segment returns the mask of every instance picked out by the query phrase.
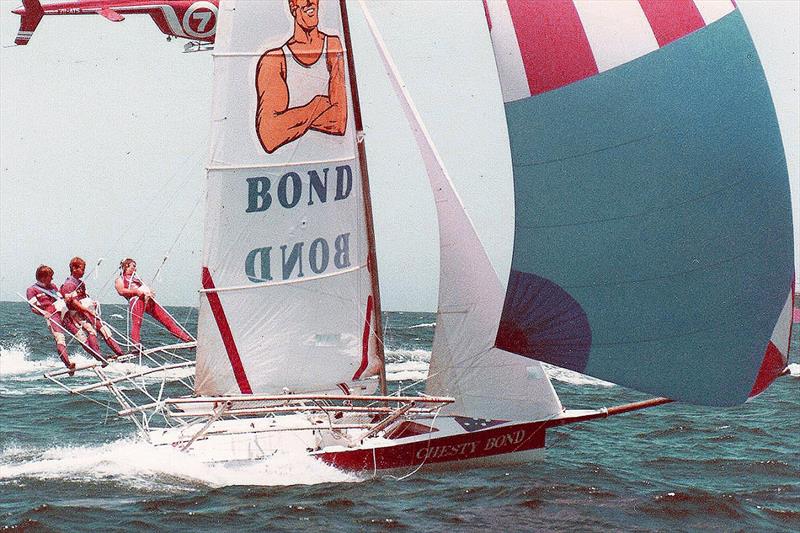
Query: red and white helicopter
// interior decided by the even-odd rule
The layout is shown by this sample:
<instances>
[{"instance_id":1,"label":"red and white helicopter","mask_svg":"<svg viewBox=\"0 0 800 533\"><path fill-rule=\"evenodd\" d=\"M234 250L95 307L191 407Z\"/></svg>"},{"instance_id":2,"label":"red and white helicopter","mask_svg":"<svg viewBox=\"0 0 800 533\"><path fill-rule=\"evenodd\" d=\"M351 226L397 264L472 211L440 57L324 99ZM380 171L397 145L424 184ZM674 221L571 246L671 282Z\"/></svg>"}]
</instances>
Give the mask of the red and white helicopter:
<instances>
[{"instance_id":1,"label":"red and white helicopter","mask_svg":"<svg viewBox=\"0 0 800 533\"><path fill-rule=\"evenodd\" d=\"M23 6L12 12L21 16L20 27L15 41L16 45L26 45L29 41L44 15L80 15L95 14L100 15L113 22L120 22L129 14L145 14L150 16L162 32L170 38L177 37L191 40L185 47L185 51L195 51L211 48L215 38L217 21L218 0L81 0L44 4L37 0L22 0Z\"/></svg>"}]
</instances>

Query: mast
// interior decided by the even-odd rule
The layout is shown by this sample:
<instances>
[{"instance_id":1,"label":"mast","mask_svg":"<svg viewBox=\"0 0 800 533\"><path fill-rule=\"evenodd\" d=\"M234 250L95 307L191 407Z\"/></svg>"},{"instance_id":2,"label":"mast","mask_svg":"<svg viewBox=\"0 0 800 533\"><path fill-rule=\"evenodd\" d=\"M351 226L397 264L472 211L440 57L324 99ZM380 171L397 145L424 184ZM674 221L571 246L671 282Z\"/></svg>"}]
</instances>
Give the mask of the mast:
<instances>
[{"instance_id":1,"label":"mast","mask_svg":"<svg viewBox=\"0 0 800 533\"><path fill-rule=\"evenodd\" d=\"M368 268L371 278L371 285L374 302L376 347L376 356L381 360L381 370L379 374L381 394L386 396L387 390L381 309L374 226L365 146L364 135L352 48L346 4L346 0L339 0L344 33L348 72L353 104L359 162L361 173L368 247Z\"/></svg>"},{"instance_id":2,"label":"mast","mask_svg":"<svg viewBox=\"0 0 800 533\"><path fill-rule=\"evenodd\" d=\"M476 418L513 420L548 419L559 415L563 409L558 397L540 363L498 349L493 346L502 307L504 292L499 279L454 186L441 157L411 97L371 15L365 0L359 0L362 11L389 79L412 131L424 164L436 205L440 246L439 260L440 267L438 307L429 373L425 389L426 395L435 396L442 394L455 397L455 402L446 407L448 413L467 414Z\"/></svg>"}]
</instances>

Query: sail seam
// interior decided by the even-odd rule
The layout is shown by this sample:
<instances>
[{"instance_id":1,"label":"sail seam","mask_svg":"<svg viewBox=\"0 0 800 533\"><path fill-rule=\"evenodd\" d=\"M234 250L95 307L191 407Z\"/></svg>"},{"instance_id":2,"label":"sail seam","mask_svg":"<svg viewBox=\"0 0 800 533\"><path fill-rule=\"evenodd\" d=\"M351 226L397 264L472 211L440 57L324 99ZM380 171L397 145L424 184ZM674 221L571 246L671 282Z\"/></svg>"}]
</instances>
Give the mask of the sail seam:
<instances>
[{"instance_id":1,"label":"sail seam","mask_svg":"<svg viewBox=\"0 0 800 533\"><path fill-rule=\"evenodd\" d=\"M250 285L245 285L226 287L211 287L200 289L199 293L215 293L242 290L267 288L292 284L315 281L336 276L354 272L364 268L367 265L360 265L355 267L310 278L300 278L270 283L258 283Z\"/></svg>"},{"instance_id":2,"label":"sail seam","mask_svg":"<svg viewBox=\"0 0 800 533\"><path fill-rule=\"evenodd\" d=\"M242 165L210 165L206 167L206 171L225 170L240 170L255 169L278 168L283 168L297 166L313 166L352 161L356 161L354 157L346 157L344 158L319 160L305 161L289 161L271 164L263 164L265 163Z\"/></svg>"}]
</instances>

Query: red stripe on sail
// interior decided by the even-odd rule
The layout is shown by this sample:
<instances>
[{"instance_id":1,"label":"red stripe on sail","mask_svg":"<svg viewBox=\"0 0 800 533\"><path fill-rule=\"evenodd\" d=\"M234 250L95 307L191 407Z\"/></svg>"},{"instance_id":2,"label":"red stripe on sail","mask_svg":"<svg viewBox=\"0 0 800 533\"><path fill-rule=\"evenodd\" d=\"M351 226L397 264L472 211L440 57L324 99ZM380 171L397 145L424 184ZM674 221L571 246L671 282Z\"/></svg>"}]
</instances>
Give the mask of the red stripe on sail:
<instances>
[{"instance_id":1,"label":"red stripe on sail","mask_svg":"<svg viewBox=\"0 0 800 533\"><path fill-rule=\"evenodd\" d=\"M219 297L216 292L205 292L207 298L220 333L236 379L237 383L242 394L252 394L252 390L243 367L239 353L234 341L231 330L226 317ZM207 267L203 267L202 274L202 285L204 289L216 289L210 273Z\"/></svg>"},{"instance_id":2,"label":"red stripe on sail","mask_svg":"<svg viewBox=\"0 0 800 533\"><path fill-rule=\"evenodd\" d=\"M492 29L492 22L487 3L487 0L483 0L483 3L484 11L488 26L490 33Z\"/></svg>"},{"instance_id":3,"label":"red stripe on sail","mask_svg":"<svg viewBox=\"0 0 800 533\"><path fill-rule=\"evenodd\" d=\"M353 380L359 379L368 366L369 341L371 330L371 325L373 309L373 298L371 294L367 300L367 306L364 327L362 338L362 360L360 366L353 376Z\"/></svg>"},{"instance_id":4,"label":"red stripe on sail","mask_svg":"<svg viewBox=\"0 0 800 533\"><path fill-rule=\"evenodd\" d=\"M652 29L659 46L662 47L692 32L704 27L705 23L693 0L671 0L667 2L660 0L639 0L640 5Z\"/></svg>"},{"instance_id":5,"label":"red stripe on sail","mask_svg":"<svg viewBox=\"0 0 800 533\"><path fill-rule=\"evenodd\" d=\"M531 94L538 94L570 84L598 73L598 69L587 37L577 11L572 0L553 0L546 2L532 2L525 0L508 0L508 5L526 73Z\"/></svg>"},{"instance_id":6,"label":"red stripe on sail","mask_svg":"<svg viewBox=\"0 0 800 533\"><path fill-rule=\"evenodd\" d=\"M794 314L795 306L795 275L793 272L791 287L791 307ZM789 336L787 345L786 350L787 348L787 359L790 350L791 344L792 332L793 328L794 320L790 320L789 329Z\"/></svg>"},{"instance_id":7,"label":"red stripe on sail","mask_svg":"<svg viewBox=\"0 0 800 533\"><path fill-rule=\"evenodd\" d=\"M778 377L783 374L788 362L788 357L783 355L774 343L770 341L754 384L749 396L750 397L756 396L762 392Z\"/></svg>"}]
</instances>

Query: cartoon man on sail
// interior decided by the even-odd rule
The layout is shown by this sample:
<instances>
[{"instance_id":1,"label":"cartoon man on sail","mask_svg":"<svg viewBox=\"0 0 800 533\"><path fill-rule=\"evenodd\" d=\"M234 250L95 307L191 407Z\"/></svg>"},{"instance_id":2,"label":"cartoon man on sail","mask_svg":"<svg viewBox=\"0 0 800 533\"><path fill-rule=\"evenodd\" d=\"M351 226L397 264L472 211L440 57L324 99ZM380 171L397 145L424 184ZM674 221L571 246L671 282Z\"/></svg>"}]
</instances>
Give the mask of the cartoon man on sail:
<instances>
[{"instance_id":1,"label":"cartoon man on sail","mask_svg":"<svg viewBox=\"0 0 800 533\"><path fill-rule=\"evenodd\" d=\"M269 50L260 58L256 74L257 103L256 130L262 146L267 153L272 153L280 147L301 137L310 130L341 136L345 132L347 120L347 99L345 82L343 49L339 37L323 33L317 29L319 0L288 0L289 9L295 21L293 35L282 47Z\"/></svg>"}]
</instances>

